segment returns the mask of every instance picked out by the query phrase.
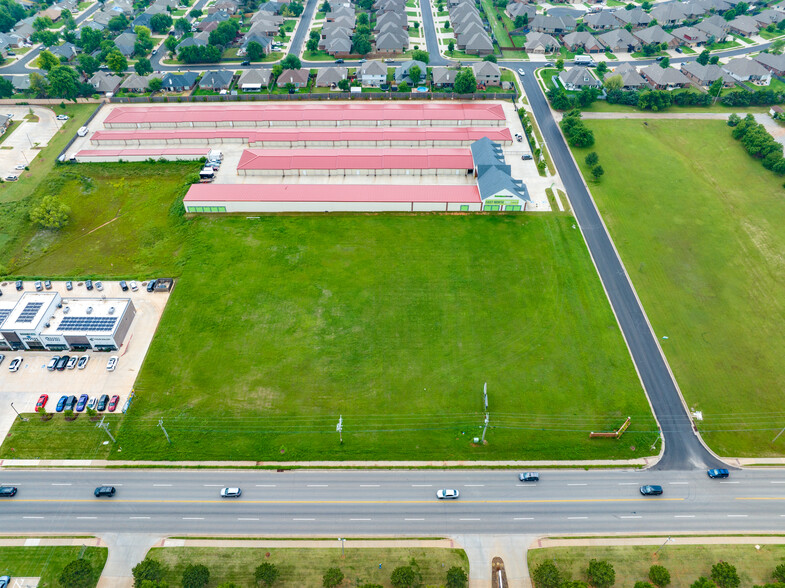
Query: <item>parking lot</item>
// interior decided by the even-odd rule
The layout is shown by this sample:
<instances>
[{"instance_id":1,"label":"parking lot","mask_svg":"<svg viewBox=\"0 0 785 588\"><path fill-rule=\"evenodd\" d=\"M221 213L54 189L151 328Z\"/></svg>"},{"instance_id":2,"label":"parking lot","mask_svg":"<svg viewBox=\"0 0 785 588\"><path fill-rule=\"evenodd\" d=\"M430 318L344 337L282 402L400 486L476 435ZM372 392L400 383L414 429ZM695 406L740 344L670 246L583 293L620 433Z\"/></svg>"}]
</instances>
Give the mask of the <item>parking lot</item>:
<instances>
[{"instance_id":1,"label":"parking lot","mask_svg":"<svg viewBox=\"0 0 785 588\"><path fill-rule=\"evenodd\" d=\"M20 174L20 170L14 169L18 166L28 165L40 152L41 148L46 146L64 122L56 120L55 113L50 109L38 106L18 106L4 105L0 110L0 114L13 114L13 120L21 122L3 142L3 149L0 149L0 172L3 177ZM37 123L23 119L32 111L38 118Z\"/></svg>"},{"instance_id":2,"label":"parking lot","mask_svg":"<svg viewBox=\"0 0 785 588\"><path fill-rule=\"evenodd\" d=\"M87 291L83 282L74 282L74 291L68 292L64 282L52 282L52 291L60 292L64 302L70 298L130 298L136 309L136 315L119 350L113 352L25 351L1 351L6 356L0 367L0 434L5 436L16 415L10 407L10 401L20 413L34 412L36 402L40 394L49 394L46 410L53 413L60 395L76 395L87 394L91 397L104 394L120 396L119 412L131 391L170 294L162 292L148 293L144 286L147 282L139 282L139 290L123 292L117 282L103 282L103 291ZM86 368L58 371L47 371L47 364L54 355L90 356ZM1 282L2 301L16 301L24 291L34 291L34 282L24 282L24 290L18 293L13 282ZM14 357L23 357L23 362L18 372L10 372L8 366ZM115 370L110 372L106 369L109 358L115 354L120 360Z\"/></svg>"}]
</instances>

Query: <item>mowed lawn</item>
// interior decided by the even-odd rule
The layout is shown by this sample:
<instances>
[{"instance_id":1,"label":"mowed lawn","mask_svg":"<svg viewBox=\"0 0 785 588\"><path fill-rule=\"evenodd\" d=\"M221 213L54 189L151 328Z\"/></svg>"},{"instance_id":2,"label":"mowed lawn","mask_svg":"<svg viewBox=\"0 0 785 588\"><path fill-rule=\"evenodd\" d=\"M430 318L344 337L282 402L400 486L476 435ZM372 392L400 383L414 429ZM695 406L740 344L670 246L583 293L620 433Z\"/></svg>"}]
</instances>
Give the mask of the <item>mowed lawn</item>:
<instances>
[{"instance_id":1,"label":"mowed lawn","mask_svg":"<svg viewBox=\"0 0 785 588\"><path fill-rule=\"evenodd\" d=\"M135 405L122 421L114 458L288 460L351 459L552 459L628 458L651 454L657 431L622 338L572 216L524 215L323 216L195 219L187 261L137 381ZM622 440L588 440L589 431L616 429L630 415L633 424ZM481 436L483 417L482 388L488 382L490 425L484 447L471 444L472 438ZM169 446L157 422L161 416L172 441ZM343 442L340 446L336 424L343 415Z\"/></svg>"},{"instance_id":2,"label":"mowed lawn","mask_svg":"<svg viewBox=\"0 0 785 588\"><path fill-rule=\"evenodd\" d=\"M90 563L93 569L95 580L92 586L95 586L102 571L108 555L108 549L104 547L88 547L84 548L80 546L5 546L0 549L0 576L9 574L12 578L29 577L40 577L39 588L57 588L62 587L58 580L63 568L72 561L80 558L80 555Z\"/></svg>"},{"instance_id":3,"label":"mowed lawn","mask_svg":"<svg viewBox=\"0 0 785 588\"><path fill-rule=\"evenodd\" d=\"M715 451L725 456L782 455L785 450L785 435L772 442L785 423L785 414L780 405L785 376L782 359L785 348L785 330L781 327L785 309L785 195L781 178L766 170L731 137L730 129L723 121L650 120L646 126L642 120L587 120L596 137L595 149L606 172L599 183L589 184L690 408L703 411L704 420L698 424L704 438ZM575 150L585 176L590 177L582 161L588 150Z\"/></svg>"},{"instance_id":4,"label":"mowed lawn","mask_svg":"<svg viewBox=\"0 0 785 588\"><path fill-rule=\"evenodd\" d=\"M544 561L549 560L554 563L565 578L587 581L586 570L591 559L606 560L614 566L616 577L615 586L632 587L637 581L648 581L648 570L653 565L662 565L669 571L671 578L670 588L687 588L701 576L710 577L712 565L724 560L735 566L743 587L768 584L774 581L771 575L775 567L785 560L785 545L762 545L759 551L753 545L727 545L718 544L696 545L679 545L680 538L676 536L674 541L658 550L667 537L662 538L660 545L646 546L578 546L532 549L527 552L530 572Z\"/></svg>"}]
</instances>

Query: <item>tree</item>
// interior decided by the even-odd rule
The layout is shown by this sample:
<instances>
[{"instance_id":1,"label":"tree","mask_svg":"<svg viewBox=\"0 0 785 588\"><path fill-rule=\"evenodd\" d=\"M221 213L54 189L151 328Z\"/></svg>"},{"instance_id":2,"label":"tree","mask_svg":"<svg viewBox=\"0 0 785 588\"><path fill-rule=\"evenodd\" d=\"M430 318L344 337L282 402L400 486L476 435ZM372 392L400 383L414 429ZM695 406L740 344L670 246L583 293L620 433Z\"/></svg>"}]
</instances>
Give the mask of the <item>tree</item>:
<instances>
[{"instance_id":1,"label":"tree","mask_svg":"<svg viewBox=\"0 0 785 588\"><path fill-rule=\"evenodd\" d=\"M314 52L318 50L318 43L319 43L318 39L316 39L310 38L306 43L306 49L309 51Z\"/></svg>"},{"instance_id":2,"label":"tree","mask_svg":"<svg viewBox=\"0 0 785 588\"><path fill-rule=\"evenodd\" d=\"M596 588L608 588L615 583L615 571L612 564L604 560L600 560L592 559L587 569L587 577L590 585Z\"/></svg>"},{"instance_id":3,"label":"tree","mask_svg":"<svg viewBox=\"0 0 785 588\"><path fill-rule=\"evenodd\" d=\"M619 90L623 87L623 77L619 74L618 74L607 77L604 82L604 86L608 91Z\"/></svg>"},{"instance_id":4,"label":"tree","mask_svg":"<svg viewBox=\"0 0 785 588\"><path fill-rule=\"evenodd\" d=\"M725 561L721 561L712 566L711 574L711 578L719 588L737 588L740 584L740 580L735 566Z\"/></svg>"},{"instance_id":5,"label":"tree","mask_svg":"<svg viewBox=\"0 0 785 588\"><path fill-rule=\"evenodd\" d=\"M455 48L455 44L454 41L450 40L448 44L448 50L451 55L453 53Z\"/></svg>"},{"instance_id":6,"label":"tree","mask_svg":"<svg viewBox=\"0 0 785 588\"><path fill-rule=\"evenodd\" d=\"M345 92L351 91L350 90L350 81L347 79L342 79L338 81L338 88Z\"/></svg>"},{"instance_id":7,"label":"tree","mask_svg":"<svg viewBox=\"0 0 785 588\"><path fill-rule=\"evenodd\" d=\"M81 30L80 36L76 44L82 48L85 53L91 53L97 49L103 39L103 36L101 32L88 27L83 27Z\"/></svg>"},{"instance_id":8,"label":"tree","mask_svg":"<svg viewBox=\"0 0 785 588\"><path fill-rule=\"evenodd\" d=\"M323 576L323 586L326 588L334 588L338 586L342 583L344 579L344 575L340 568L334 567L326 570Z\"/></svg>"},{"instance_id":9,"label":"tree","mask_svg":"<svg viewBox=\"0 0 785 588\"><path fill-rule=\"evenodd\" d=\"M147 89L152 93L154 93L160 90L162 86L162 80L159 78L153 78L149 80Z\"/></svg>"},{"instance_id":10,"label":"tree","mask_svg":"<svg viewBox=\"0 0 785 588\"><path fill-rule=\"evenodd\" d=\"M173 19L170 14L164 13L160 13L152 16L150 22L150 26L151 30L157 33L163 33L169 30L173 23Z\"/></svg>"},{"instance_id":11,"label":"tree","mask_svg":"<svg viewBox=\"0 0 785 588\"><path fill-rule=\"evenodd\" d=\"M236 584L232 582L225 582L218 585L217 588L241 588Z\"/></svg>"},{"instance_id":12,"label":"tree","mask_svg":"<svg viewBox=\"0 0 785 588\"><path fill-rule=\"evenodd\" d=\"M57 44L59 40L59 34L60 33L48 30L44 30L33 33L31 37L34 42L40 43L44 46L53 46Z\"/></svg>"},{"instance_id":13,"label":"tree","mask_svg":"<svg viewBox=\"0 0 785 588\"><path fill-rule=\"evenodd\" d=\"M141 76L145 76L151 74L153 71L153 69L149 59L145 58L140 58L134 66L134 69L137 74Z\"/></svg>"},{"instance_id":14,"label":"tree","mask_svg":"<svg viewBox=\"0 0 785 588\"><path fill-rule=\"evenodd\" d=\"M124 71L128 68L128 64L127 60L123 54L118 50L114 50L107 55L106 62L107 66L115 73L118 74Z\"/></svg>"},{"instance_id":15,"label":"tree","mask_svg":"<svg viewBox=\"0 0 785 588\"><path fill-rule=\"evenodd\" d=\"M410 88L407 82L403 81L398 85L398 91L404 93L410 92Z\"/></svg>"},{"instance_id":16,"label":"tree","mask_svg":"<svg viewBox=\"0 0 785 588\"><path fill-rule=\"evenodd\" d=\"M95 584L94 572L91 564L86 559L77 559L72 561L64 567L58 579L60 585L66 588L92 588Z\"/></svg>"},{"instance_id":17,"label":"tree","mask_svg":"<svg viewBox=\"0 0 785 588\"><path fill-rule=\"evenodd\" d=\"M412 83L414 85L418 84L420 80L422 72L421 73L420 67L416 65L412 65L408 71L408 76Z\"/></svg>"},{"instance_id":18,"label":"tree","mask_svg":"<svg viewBox=\"0 0 785 588\"><path fill-rule=\"evenodd\" d=\"M122 14L118 14L110 19L107 25L110 31L119 32L127 28L128 24L128 19Z\"/></svg>"},{"instance_id":19,"label":"tree","mask_svg":"<svg viewBox=\"0 0 785 588\"><path fill-rule=\"evenodd\" d=\"M179 18L174 23L174 29L182 35L190 31L191 25L186 18Z\"/></svg>"},{"instance_id":20,"label":"tree","mask_svg":"<svg viewBox=\"0 0 785 588\"><path fill-rule=\"evenodd\" d=\"M691 584L690 588L717 588L716 584L712 581L702 576L701 576L692 584Z\"/></svg>"},{"instance_id":21,"label":"tree","mask_svg":"<svg viewBox=\"0 0 785 588\"><path fill-rule=\"evenodd\" d=\"M648 576L650 582L659 588L663 588L671 583L671 577L669 571L664 566L658 565L651 565Z\"/></svg>"},{"instance_id":22,"label":"tree","mask_svg":"<svg viewBox=\"0 0 785 588\"><path fill-rule=\"evenodd\" d=\"M29 74L30 86L30 90L37 98L45 98L48 94L49 88L45 77L36 72L32 72Z\"/></svg>"},{"instance_id":23,"label":"tree","mask_svg":"<svg viewBox=\"0 0 785 588\"><path fill-rule=\"evenodd\" d=\"M220 60L222 52L219 47L212 45L206 46L195 46L179 47L178 54L179 59L187 63L215 63Z\"/></svg>"},{"instance_id":24,"label":"tree","mask_svg":"<svg viewBox=\"0 0 785 588\"><path fill-rule=\"evenodd\" d=\"M283 69L287 69L298 70L302 67L300 59L294 54L289 54L281 61L281 65Z\"/></svg>"},{"instance_id":25,"label":"tree","mask_svg":"<svg viewBox=\"0 0 785 588\"><path fill-rule=\"evenodd\" d=\"M49 83L49 94L53 97L69 99L74 100L77 96L79 77L77 73L73 68L63 65L58 65L49 71L47 78Z\"/></svg>"},{"instance_id":26,"label":"tree","mask_svg":"<svg viewBox=\"0 0 785 588\"><path fill-rule=\"evenodd\" d=\"M196 8L191 10L188 14L188 16L192 18L197 19L201 17L203 13L201 9Z\"/></svg>"},{"instance_id":27,"label":"tree","mask_svg":"<svg viewBox=\"0 0 785 588\"><path fill-rule=\"evenodd\" d=\"M718 64L719 60L719 56L714 55L713 57L712 55L709 61L710 64L714 65Z\"/></svg>"},{"instance_id":28,"label":"tree","mask_svg":"<svg viewBox=\"0 0 785 588\"><path fill-rule=\"evenodd\" d=\"M491 54L487 55L483 58L483 61L495 63L497 63L497 59L495 55Z\"/></svg>"},{"instance_id":29,"label":"tree","mask_svg":"<svg viewBox=\"0 0 785 588\"><path fill-rule=\"evenodd\" d=\"M412 588L417 580L417 575L414 569L410 566L399 566L392 571L391 578L391 583L394 588Z\"/></svg>"},{"instance_id":30,"label":"tree","mask_svg":"<svg viewBox=\"0 0 785 588\"><path fill-rule=\"evenodd\" d=\"M454 566L447 571L446 580L446 588L466 588L468 584L468 576L462 567Z\"/></svg>"},{"instance_id":31,"label":"tree","mask_svg":"<svg viewBox=\"0 0 785 588\"><path fill-rule=\"evenodd\" d=\"M522 15L517 15L514 21L514 26L516 29L520 29L524 27L528 24L528 17L527 13Z\"/></svg>"},{"instance_id":32,"label":"tree","mask_svg":"<svg viewBox=\"0 0 785 588\"><path fill-rule=\"evenodd\" d=\"M588 588L588 586L585 582L578 580L573 580L569 581L565 581L561 586L561 588Z\"/></svg>"},{"instance_id":33,"label":"tree","mask_svg":"<svg viewBox=\"0 0 785 588\"><path fill-rule=\"evenodd\" d=\"M166 572L166 568L160 561L150 558L145 558L144 560L135 566L132 570L132 574L137 585L144 581L157 582L161 581Z\"/></svg>"},{"instance_id":34,"label":"tree","mask_svg":"<svg viewBox=\"0 0 785 588\"><path fill-rule=\"evenodd\" d=\"M355 53L363 55L369 54L372 48L369 40L367 35L358 32L354 35L352 40L354 51Z\"/></svg>"},{"instance_id":35,"label":"tree","mask_svg":"<svg viewBox=\"0 0 785 588\"><path fill-rule=\"evenodd\" d=\"M218 45L225 47L231 44L237 35L240 29L239 20L233 19L229 19L218 24L217 28L209 33L208 42L211 45Z\"/></svg>"},{"instance_id":36,"label":"tree","mask_svg":"<svg viewBox=\"0 0 785 588\"><path fill-rule=\"evenodd\" d=\"M204 588L209 583L210 575L209 569L205 565L199 564L188 564L183 572L182 583L183 588Z\"/></svg>"},{"instance_id":37,"label":"tree","mask_svg":"<svg viewBox=\"0 0 785 588\"><path fill-rule=\"evenodd\" d=\"M14 94L15 90L13 83L8 80L4 78L0 78L0 98L9 98Z\"/></svg>"},{"instance_id":38,"label":"tree","mask_svg":"<svg viewBox=\"0 0 785 588\"><path fill-rule=\"evenodd\" d=\"M785 562L777 565L772 573L772 577L779 583L785 583ZM736 125L731 125L734 126Z\"/></svg>"},{"instance_id":39,"label":"tree","mask_svg":"<svg viewBox=\"0 0 785 588\"><path fill-rule=\"evenodd\" d=\"M248 45L246 49L246 54L249 60L254 61L258 60L263 58L264 54L264 50L261 44L256 41L251 41Z\"/></svg>"},{"instance_id":40,"label":"tree","mask_svg":"<svg viewBox=\"0 0 785 588\"><path fill-rule=\"evenodd\" d=\"M741 122L741 118L736 114L732 113L729 117L727 122L728 126L733 127L737 126ZM783 577L785 580L785 564L781 564L775 568L775 573L782 566ZM777 577L775 574L775 578Z\"/></svg>"},{"instance_id":41,"label":"tree","mask_svg":"<svg viewBox=\"0 0 785 588\"><path fill-rule=\"evenodd\" d=\"M546 560L539 564L532 572L532 580L535 588L560 588L563 579L561 574L558 569L552 561Z\"/></svg>"},{"instance_id":42,"label":"tree","mask_svg":"<svg viewBox=\"0 0 785 588\"><path fill-rule=\"evenodd\" d=\"M709 88L708 93L712 97L715 101L719 96L723 87L723 82L722 78L719 78L713 82Z\"/></svg>"},{"instance_id":43,"label":"tree","mask_svg":"<svg viewBox=\"0 0 785 588\"><path fill-rule=\"evenodd\" d=\"M180 41L174 36L167 36L166 40L164 41L164 45L169 52L174 52L179 44Z\"/></svg>"},{"instance_id":44,"label":"tree","mask_svg":"<svg viewBox=\"0 0 785 588\"><path fill-rule=\"evenodd\" d=\"M293 0L284 7L282 12L284 16L289 16L299 17L304 10L303 4L297 0Z\"/></svg>"},{"instance_id":45,"label":"tree","mask_svg":"<svg viewBox=\"0 0 785 588\"><path fill-rule=\"evenodd\" d=\"M475 77L472 68L461 69L455 76L454 85L454 91L459 94L470 94L475 92L477 88L476 78Z\"/></svg>"},{"instance_id":46,"label":"tree","mask_svg":"<svg viewBox=\"0 0 785 588\"><path fill-rule=\"evenodd\" d=\"M256 568L254 576L257 583L261 583L267 586L273 586L279 575L279 571L275 565L269 562L264 562Z\"/></svg>"},{"instance_id":47,"label":"tree","mask_svg":"<svg viewBox=\"0 0 785 588\"><path fill-rule=\"evenodd\" d=\"M559 71L563 71L564 67L564 60L561 58L560 58L556 60L555 65L557 70Z\"/></svg>"},{"instance_id":48,"label":"tree","mask_svg":"<svg viewBox=\"0 0 785 588\"><path fill-rule=\"evenodd\" d=\"M101 63L96 58L86 53L83 53L77 56L77 62L78 64L77 69L88 77L91 77L98 69Z\"/></svg>"},{"instance_id":49,"label":"tree","mask_svg":"<svg viewBox=\"0 0 785 588\"><path fill-rule=\"evenodd\" d=\"M33 22L32 25L35 31L41 31L49 28L53 26L53 22L51 18L47 16L37 17Z\"/></svg>"},{"instance_id":50,"label":"tree","mask_svg":"<svg viewBox=\"0 0 785 588\"><path fill-rule=\"evenodd\" d=\"M634 588L654 588L654 586L650 583L646 581L638 581L634 584Z\"/></svg>"},{"instance_id":51,"label":"tree","mask_svg":"<svg viewBox=\"0 0 785 588\"><path fill-rule=\"evenodd\" d=\"M270 77L274 80L278 78L281 74L283 70L283 67L280 63L278 64L273 65L271 72L272 76Z\"/></svg>"},{"instance_id":52,"label":"tree","mask_svg":"<svg viewBox=\"0 0 785 588\"><path fill-rule=\"evenodd\" d=\"M776 54L781 54L785 48L785 40L779 39L772 43L768 50L769 53ZM779 22L785 22L784 20Z\"/></svg>"},{"instance_id":53,"label":"tree","mask_svg":"<svg viewBox=\"0 0 785 588\"><path fill-rule=\"evenodd\" d=\"M595 181L599 181L600 177L604 174L604 169L599 164L591 169L592 176L593 176ZM612 585L612 583L608 585L608 586ZM598 586L600 585L596 584L594 585ZM613 571L612 569L611 567L611 571ZM615 574L614 577L615 579Z\"/></svg>"},{"instance_id":54,"label":"tree","mask_svg":"<svg viewBox=\"0 0 785 588\"><path fill-rule=\"evenodd\" d=\"M696 59L696 60L699 64L704 65L704 66L708 64L710 56L710 54L709 50L703 50Z\"/></svg>"},{"instance_id":55,"label":"tree","mask_svg":"<svg viewBox=\"0 0 785 588\"><path fill-rule=\"evenodd\" d=\"M54 54L47 50L42 50L38 58L39 68L48 71L57 66L60 65L60 61Z\"/></svg>"},{"instance_id":56,"label":"tree","mask_svg":"<svg viewBox=\"0 0 785 588\"><path fill-rule=\"evenodd\" d=\"M412 60L419 61L423 63L428 64L430 59L428 52L421 50L414 50L412 53Z\"/></svg>"},{"instance_id":57,"label":"tree","mask_svg":"<svg viewBox=\"0 0 785 588\"><path fill-rule=\"evenodd\" d=\"M601 80L604 76L608 71L608 67L606 62L605 61L601 61L597 64L596 69L596 71L600 78Z\"/></svg>"},{"instance_id":58,"label":"tree","mask_svg":"<svg viewBox=\"0 0 785 588\"><path fill-rule=\"evenodd\" d=\"M670 65L669 57L665 56L659 63L659 66L664 69L667 69Z\"/></svg>"},{"instance_id":59,"label":"tree","mask_svg":"<svg viewBox=\"0 0 785 588\"><path fill-rule=\"evenodd\" d=\"M597 153L592 151L585 158L585 162L588 167L592 167L596 165L597 165L599 158Z\"/></svg>"}]
</instances>

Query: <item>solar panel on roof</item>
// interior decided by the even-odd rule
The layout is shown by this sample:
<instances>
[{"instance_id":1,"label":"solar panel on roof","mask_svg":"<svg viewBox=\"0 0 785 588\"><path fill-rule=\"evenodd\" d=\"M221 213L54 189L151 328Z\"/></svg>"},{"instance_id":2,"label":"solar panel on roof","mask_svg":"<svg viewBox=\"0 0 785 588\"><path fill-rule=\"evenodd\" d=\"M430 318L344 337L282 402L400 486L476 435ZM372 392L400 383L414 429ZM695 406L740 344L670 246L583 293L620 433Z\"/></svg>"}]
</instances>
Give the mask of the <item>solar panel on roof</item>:
<instances>
[{"instance_id":1,"label":"solar panel on roof","mask_svg":"<svg viewBox=\"0 0 785 588\"><path fill-rule=\"evenodd\" d=\"M0 309L0 325L11 313L11 309Z\"/></svg>"},{"instance_id":2,"label":"solar panel on roof","mask_svg":"<svg viewBox=\"0 0 785 588\"><path fill-rule=\"evenodd\" d=\"M40 302L30 302L25 305L17 320L18 323L25 323L30 322L34 319L37 314L38 310L44 305Z\"/></svg>"},{"instance_id":3,"label":"solar panel on roof","mask_svg":"<svg viewBox=\"0 0 785 588\"><path fill-rule=\"evenodd\" d=\"M62 319L57 329L59 331L112 331L118 317L83 317L69 316Z\"/></svg>"}]
</instances>

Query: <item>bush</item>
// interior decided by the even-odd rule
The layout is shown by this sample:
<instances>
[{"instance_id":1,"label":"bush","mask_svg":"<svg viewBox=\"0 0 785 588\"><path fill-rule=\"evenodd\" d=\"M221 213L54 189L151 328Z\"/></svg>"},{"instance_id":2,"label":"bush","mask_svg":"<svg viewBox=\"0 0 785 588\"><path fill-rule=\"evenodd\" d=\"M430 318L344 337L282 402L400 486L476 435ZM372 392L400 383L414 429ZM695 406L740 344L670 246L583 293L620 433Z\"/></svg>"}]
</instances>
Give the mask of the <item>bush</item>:
<instances>
[{"instance_id":1,"label":"bush","mask_svg":"<svg viewBox=\"0 0 785 588\"><path fill-rule=\"evenodd\" d=\"M560 124L567 140L573 147L589 147L594 144L594 137L593 133L585 124L582 120L580 111L576 110L571 110L564 115Z\"/></svg>"},{"instance_id":2,"label":"bush","mask_svg":"<svg viewBox=\"0 0 785 588\"><path fill-rule=\"evenodd\" d=\"M649 581L656 586L663 588L671 582L670 572L663 566L659 565L651 565L648 575Z\"/></svg>"},{"instance_id":3,"label":"bush","mask_svg":"<svg viewBox=\"0 0 785 588\"><path fill-rule=\"evenodd\" d=\"M702 576L701 576L692 584L691 584L690 588L717 588L714 582Z\"/></svg>"},{"instance_id":4,"label":"bush","mask_svg":"<svg viewBox=\"0 0 785 588\"><path fill-rule=\"evenodd\" d=\"M95 584L94 572L92 566L87 560L81 559L77 559L66 565L58 578L59 584L65 588L92 588Z\"/></svg>"},{"instance_id":5,"label":"bush","mask_svg":"<svg viewBox=\"0 0 785 588\"><path fill-rule=\"evenodd\" d=\"M654 588L654 586L650 583L646 581L638 581L634 584L634 588Z\"/></svg>"},{"instance_id":6,"label":"bush","mask_svg":"<svg viewBox=\"0 0 785 588\"><path fill-rule=\"evenodd\" d=\"M188 564L183 572L182 583L183 588L204 588L209 583L210 573L206 565L199 564Z\"/></svg>"},{"instance_id":7,"label":"bush","mask_svg":"<svg viewBox=\"0 0 785 588\"><path fill-rule=\"evenodd\" d=\"M67 224L70 212L70 208L51 195L48 195L43 197L40 203L31 211L30 216L31 221L38 224L44 228L53 229L59 229L63 227Z\"/></svg>"},{"instance_id":8,"label":"bush","mask_svg":"<svg viewBox=\"0 0 785 588\"><path fill-rule=\"evenodd\" d=\"M734 113L729 116L727 123L729 127L736 127L742 119L736 114ZM785 574L785 569L783 569L783 573ZM785 565L781 564L781 566L785 567Z\"/></svg>"},{"instance_id":9,"label":"bush","mask_svg":"<svg viewBox=\"0 0 785 588\"><path fill-rule=\"evenodd\" d=\"M711 575L711 579L721 588L737 588L740 584L740 580L735 566L725 561L721 561L712 566Z\"/></svg>"},{"instance_id":10,"label":"bush","mask_svg":"<svg viewBox=\"0 0 785 588\"><path fill-rule=\"evenodd\" d=\"M446 588L465 588L468 584L468 577L465 571L461 567L455 566L447 570L446 581Z\"/></svg>"},{"instance_id":11,"label":"bush","mask_svg":"<svg viewBox=\"0 0 785 588\"><path fill-rule=\"evenodd\" d=\"M571 580L563 582L560 588L588 588L588 586L585 582L578 580Z\"/></svg>"},{"instance_id":12,"label":"bush","mask_svg":"<svg viewBox=\"0 0 785 588\"><path fill-rule=\"evenodd\" d=\"M587 577L590 585L596 588L608 588L615 583L615 571L612 565L608 561L592 559L587 569Z\"/></svg>"},{"instance_id":13,"label":"bush","mask_svg":"<svg viewBox=\"0 0 785 588\"><path fill-rule=\"evenodd\" d=\"M158 582L162 580L166 572L165 566L157 560L149 558L147 558L132 568L132 574L135 581L135 585L141 584L144 581Z\"/></svg>"},{"instance_id":14,"label":"bush","mask_svg":"<svg viewBox=\"0 0 785 588\"><path fill-rule=\"evenodd\" d=\"M342 571L337 567L333 567L326 570L323 576L323 586L326 588L334 588L342 583L344 579L344 575Z\"/></svg>"},{"instance_id":15,"label":"bush","mask_svg":"<svg viewBox=\"0 0 785 588\"><path fill-rule=\"evenodd\" d=\"M264 562L256 568L254 576L257 583L261 583L267 586L272 586L279 577L279 571L275 565L268 562Z\"/></svg>"},{"instance_id":16,"label":"bush","mask_svg":"<svg viewBox=\"0 0 785 588\"><path fill-rule=\"evenodd\" d=\"M391 578L391 584L396 588L410 588L414 586L417 581L417 574L411 566L399 566L392 571Z\"/></svg>"},{"instance_id":17,"label":"bush","mask_svg":"<svg viewBox=\"0 0 785 588\"><path fill-rule=\"evenodd\" d=\"M562 576L558 569L552 561L544 561L537 566L532 573L532 580L535 588L559 588L562 583Z\"/></svg>"}]
</instances>

